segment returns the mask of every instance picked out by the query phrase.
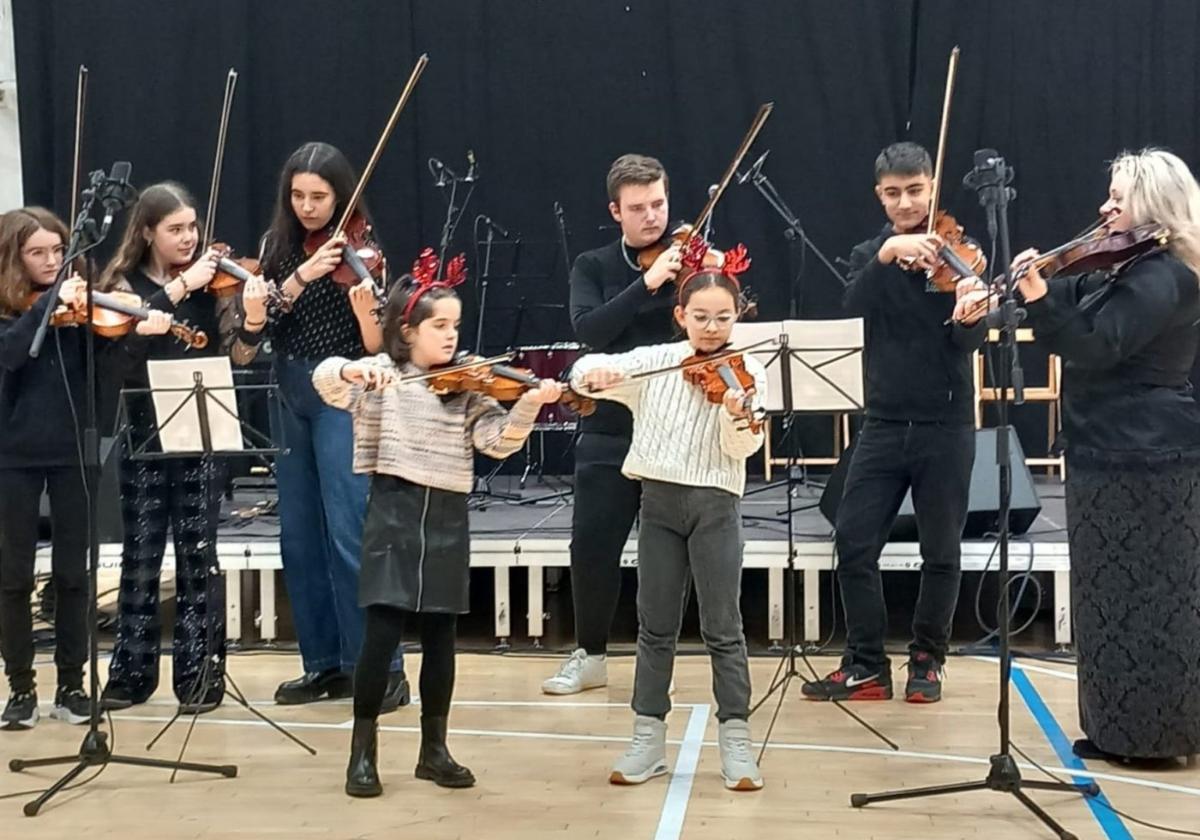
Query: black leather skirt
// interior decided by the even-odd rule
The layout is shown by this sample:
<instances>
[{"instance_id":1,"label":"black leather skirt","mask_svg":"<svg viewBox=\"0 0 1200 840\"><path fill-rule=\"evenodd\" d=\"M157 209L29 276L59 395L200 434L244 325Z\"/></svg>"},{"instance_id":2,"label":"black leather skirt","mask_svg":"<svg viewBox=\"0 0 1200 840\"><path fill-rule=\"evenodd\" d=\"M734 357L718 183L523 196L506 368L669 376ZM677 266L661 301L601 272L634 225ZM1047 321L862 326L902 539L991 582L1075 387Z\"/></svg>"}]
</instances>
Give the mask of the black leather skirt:
<instances>
[{"instance_id":1,"label":"black leather skirt","mask_svg":"<svg viewBox=\"0 0 1200 840\"><path fill-rule=\"evenodd\" d=\"M385 605L416 612L450 613L461 614L469 611L469 535L466 494L435 489L392 476L377 474L372 477L363 534L359 606Z\"/></svg>"}]
</instances>

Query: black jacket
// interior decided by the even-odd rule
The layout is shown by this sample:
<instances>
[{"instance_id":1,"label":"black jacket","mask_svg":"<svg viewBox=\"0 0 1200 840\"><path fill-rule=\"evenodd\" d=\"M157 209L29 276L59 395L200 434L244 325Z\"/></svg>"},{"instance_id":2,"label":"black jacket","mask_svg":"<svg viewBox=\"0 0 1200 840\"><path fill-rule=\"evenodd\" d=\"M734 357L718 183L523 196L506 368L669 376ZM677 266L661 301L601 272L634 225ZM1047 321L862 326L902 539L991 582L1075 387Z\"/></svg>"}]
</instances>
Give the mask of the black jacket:
<instances>
[{"instance_id":1,"label":"black jacket","mask_svg":"<svg viewBox=\"0 0 1200 840\"><path fill-rule=\"evenodd\" d=\"M850 255L849 283L843 302L848 314L863 317L866 365L866 416L878 419L917 422L974 423L974 392L972 352L982 346L987 331L982 323L969 328L945 323L952 313L956 297L952 294L927 292L924 272L908 272L894 264L882 265L877 258L881 246L894 232L889 224L875 237L856 245Z\"/></svg>"},{"instance_id":2,"label":"black jacket","mask_svg":"<svg viewBox=\"0 0 1200 840\"><path fill-rule=\"evenodd\" d=\"M1028 320L1039 340L1064 360L1063 405L1064 438L1070 453L1086 450L1162 452L1200 448L1200 407L1196 403L1189 378L1200 341L1200 280L1183 262L1166 252L1135 261L1120 272L1097 272L1081 276L1050 278L1048 295L1026 305Z\"/></svg>"}]
</instances>

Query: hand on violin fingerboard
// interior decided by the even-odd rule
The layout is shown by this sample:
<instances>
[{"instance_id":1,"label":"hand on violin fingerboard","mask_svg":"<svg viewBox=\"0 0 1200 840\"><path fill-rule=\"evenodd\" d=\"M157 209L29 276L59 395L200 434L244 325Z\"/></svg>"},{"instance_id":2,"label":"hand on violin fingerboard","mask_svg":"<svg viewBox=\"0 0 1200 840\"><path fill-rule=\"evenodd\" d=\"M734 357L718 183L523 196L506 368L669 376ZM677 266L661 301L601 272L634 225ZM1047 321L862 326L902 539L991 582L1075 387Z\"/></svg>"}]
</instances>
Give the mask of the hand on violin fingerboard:
<instances>
[{"instance_id":1,"label":"hand on violin fingerboard","mask_svg":"<svg viewBox=\"0 0 1200 840\"><path fill-rule=\"evenodd\" d=\"M346 241L345 236L337 236L324 243L311 257L296 269L295 276L299 282L301 289L314 281L331 273L342 262L342 251Z\"/></svg>"},{"instance_id":2,"label":"hand on violin fingerboard","mask_svg":"<svg viewBox=\"0 0 1200 840\"><path fill-rule=\"evenodd\" d=\"M673 244L662 253L645 273L643 277L647 289L653 292L675 279L682 267L681 256L681 250L678 244Z\"/></svg>"},{"instance_id":3,"label":"hand on violin fingerboard","mask_svg":"<svg viewBox=\"0 0 1200 840\"><path fill-rule=\"evenodd\" d=\"M360 321L372 318L377 318L376 312L379 307L376 288L372 280L367 279L352 287L349 291L349 299L353 312Z\"/></svg>"},{"instance_id":4,"label":"hand on violin fingerboard","mask_svg":"<svg viewBox=\"0 0 1200 840\"><path fill-rule=\"evenodd\" d=\"M589 392L596 392L610 389L619 385L626 379L621 371L613 369L598 368L586 373L583 377L583 383Z\"/></svg>"},{"instance_id":5,"label":"hand on violin fingerboard","mask_svg":"<svg viewBox=\"0 0 1200 840\"><path fill-rule=\"evenodd\" d=\"M895 235L886 240L879 250L878 261L883 264L897 262L909 267L926 270L934 268L938 262L942 241L938 236L921 233Z\"/></svg>"},{"instance_id":6,"label":"hand on violin fingerboard","mask_svg":"<svg viewBox=\"0 0 1200 840\"><path fill-rule=\"evenodd\" d=\"M267 319L267 304L270 292L267 282L261 275L251 278L244 286L242 294L242 301L245 314L243 327L251 332L258 332L265 327Z\"/></svg>"},{"instance_id":7,"label":"hand on violin fingerboard","mask_svg":"<svg viewBox=\"0 0 1200 840\"><path fill-rule=\"evenodd\" d=\"M561 383L550 379L542 379L537 387L525 392L520 399L534 404L541 405L557 402L563 394L563 387Z\"/></svg>"},{"instance_id":8,"label":"hand on violin fingerboard","mask_svg":"<svg viewBox=\"0 0 1200 840\"><path fill-rule=\"evenodd\" d=\"M210 248L187 269L179 275L179 280L183 283L187 293L198 291L208 285L212 280L216 272L217 265L220 255L214 248Z\"/></svg>"},{"instance_id":9,"label":"hand on violin fingerboard","mask_svg":"<svg viewBox=\"0 0 1200 840\"><path fill-rule=\"evenodd\" d=\"M171 330L172 322L172 315L156 310L149 310L149 314L145 319L138 322L135 328L137 334L143 336L155 336L164 335Z\"/></svg>"},{"instance_id":10,"label":"hand on violin fingerboard","mask_svg":"<svg viewBox=\"0 0 1200 840\"><path fill-rule=\"evenodd\" d=\"M364 359L348 363L342 367L340 374L343 380L352 384L361 385L368 391L376 390L385 387L393 382L396 374L393 370L380 367L369 360Z\"/></svg>"},{"instance_id":11,"label":"hand on violin fingerboard","mask_svg":"<svg viewBox=\"0 0 1200 840\"><path fill-rule=\"evenodd\" d=\"M738 419L749 418L751 411L751 398L754 393L753 389L746 390L736 389L726 390L723 400L724 406L731 416Z\"/></svg>"},{"instance_id":12,"label":"hand on violin fingerboard","mask_svg":"<svg viewBox=\"0 0 1200 840\"><path fill-rule=\"evenodd\" d=\"M1034 302L1047 294L1048 286L1034 262L1040 255L1038 249L1027 249L1014 258L1010 271L1012 275L1017 277L1017 287L1026 303Z\"/></svg>"},{"instance_id":13,"label":"hand on violin fingerboard","mask_svg":"<svg viewBox=\"0 0 1200 840\"><path fill-rule=\"evenodd\" d=\"M59 288L59 299L62 304L72 309L81 309L86 306L86 298L87 284L78 274L74 274L63 282Z\"/></svg>"}]
</instances>

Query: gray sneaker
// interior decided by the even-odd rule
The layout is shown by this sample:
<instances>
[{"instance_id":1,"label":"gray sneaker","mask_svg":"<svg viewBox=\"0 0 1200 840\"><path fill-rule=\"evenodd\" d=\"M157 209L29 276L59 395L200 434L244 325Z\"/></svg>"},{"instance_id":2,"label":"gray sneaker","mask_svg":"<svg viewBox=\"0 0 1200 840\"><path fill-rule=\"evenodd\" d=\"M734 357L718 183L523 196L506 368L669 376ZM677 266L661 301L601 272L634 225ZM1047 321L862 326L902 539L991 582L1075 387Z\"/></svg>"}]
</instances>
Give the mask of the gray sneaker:
<instances>
[{"instance_id":1,"label":"gray sneaker","mask_svg":"<svg viewBox=\"0 0 1200 840\"><path fill-rule=\"evenodd\" d=\"M666 722L653 717L638 715L635 719L633 739L625 754L614 764L609 781L614 784L627 785L642 784L651 778L668 773L665 750L667 727Z\"/></svg>"},{"instance_id":2,"label":"gray sneaker","mask_svg":"<svg viewBox=\"0 0 1200 840\"><path fill-rule=\"evenodd\" d=\"M582 647L574 651L568 659L562 663L556 674L542 683L542 692L549 695L569 695L592 689L607 686L607 668L606 655L588 655Z\"/></svg>"},{"instance_id":3,"label":"gray sneaker","mask_svg":"<svg viewBox=\"0 0 1200 840\"><path fill-rule=\"evenodd\" d=\"M723 779L727 789L744 791L757 790L763 788L763 780L753 753L749 726L747 721L739 719L731 719L719 724L718 741Z\"/></svg>"}]
</instances>

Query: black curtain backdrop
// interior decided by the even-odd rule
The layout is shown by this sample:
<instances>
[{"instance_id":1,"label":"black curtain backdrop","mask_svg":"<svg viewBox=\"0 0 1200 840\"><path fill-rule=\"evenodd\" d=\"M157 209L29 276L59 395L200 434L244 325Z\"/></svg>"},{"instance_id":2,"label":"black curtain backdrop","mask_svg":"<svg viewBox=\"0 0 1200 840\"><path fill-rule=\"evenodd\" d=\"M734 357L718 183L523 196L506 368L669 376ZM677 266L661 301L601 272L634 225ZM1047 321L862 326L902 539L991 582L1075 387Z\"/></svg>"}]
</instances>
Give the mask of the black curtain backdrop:
<instances>
[{"instance_id":1,"label":"black curtain backdrop","mask_svg":"<svg viewBox=\"0 0 1200 840\"><path fill-rule=\"evenodd\" d=\"M81 62L91 70L83 168L106 168L116 159L131 160L139 186L168 178L182 181L206 202L225 74L231 65L241 73L230 126L216 235L245 253L254 251L275 199L279 166L290 151L306 140L322 139L341 147L358 168L365 163L418 54L428 52L431 63L366 192L393 265L406 266L424 244L436 245L446 205L426 166L436 156L462 173L468 148L475 152L481 177L453 248L469 252L474 285L465 293L468 331L474 318L479 261L472 244L472 218L484 212L521 237L521 249L497 248L494 274L515 270L522 279L493 282L488 310L487 343L541 343L572 338L565 312L541 305L566 303L566 276L551 208L560 201L570 228L570 255L612 239L603 179L610 160L628 150L657 155L671 172L672 217L685 221L696 214L762 101L777 106L749 159L772 149L765 171L798 214L811 240L832 260L877 231L884 219L872 192L874 155L889 142L908 138L935 147L948 52L957 43L963 49L946 160L945 204L980 241L987 235L974 194L960 186L976 147L996 147L1016 169L1013 247L1053 246L1090 222L1107 189L1106 162L1123 148L1166 145L1194 166L1200 163L1198 118L1200 6L1190 0L973 0L805 0L626 0L359 0L332 5L313 0L13 0L26 200L67 214L76 74ZM835 316L842 286L811 253L789 247L782 222L750 186L732 186L715 213L715 239L724 248L743 240L755 260L749 277L765 319L786 316L793 285L805 317ZM1016 415L1027 451L1045 451L1044 409L1029 405ZM810 450L828 449L828 421L822 419L802 436ZM1029 384L1042 383L1045 355L1025 347Z\"/></svg>"}]
</instances>

